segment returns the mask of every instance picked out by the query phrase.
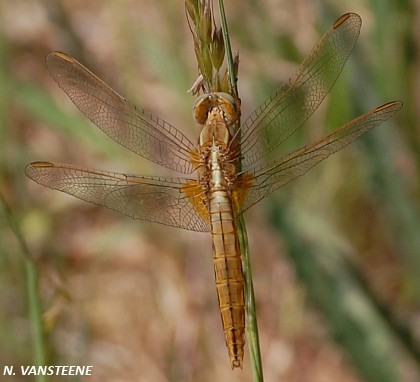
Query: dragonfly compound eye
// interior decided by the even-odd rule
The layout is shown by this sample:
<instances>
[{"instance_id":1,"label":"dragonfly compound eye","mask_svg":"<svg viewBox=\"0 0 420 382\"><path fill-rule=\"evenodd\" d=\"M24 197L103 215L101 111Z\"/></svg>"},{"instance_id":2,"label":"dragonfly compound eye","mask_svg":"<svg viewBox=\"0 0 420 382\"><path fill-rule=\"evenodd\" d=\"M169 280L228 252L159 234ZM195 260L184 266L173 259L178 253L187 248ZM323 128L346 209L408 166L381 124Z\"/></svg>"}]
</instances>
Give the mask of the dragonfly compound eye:
<instances>
[{"instance_id":1,"label":"dragonfly compound eye","mask_svg":"<svg viewBox=\"0 0 420 382\"><path fill-rule=\"evenodd\" d=\"M220 109L223 113L224 118L227 124L232 124L237 118L238 112L234 98L230 95L226 93L219 92L217 93L213 93L205 94L197 98L193 108L193 115L195 119L200 125L204 125L207 119L209 114L215 107Z\"/></svg>"}]
</instances>

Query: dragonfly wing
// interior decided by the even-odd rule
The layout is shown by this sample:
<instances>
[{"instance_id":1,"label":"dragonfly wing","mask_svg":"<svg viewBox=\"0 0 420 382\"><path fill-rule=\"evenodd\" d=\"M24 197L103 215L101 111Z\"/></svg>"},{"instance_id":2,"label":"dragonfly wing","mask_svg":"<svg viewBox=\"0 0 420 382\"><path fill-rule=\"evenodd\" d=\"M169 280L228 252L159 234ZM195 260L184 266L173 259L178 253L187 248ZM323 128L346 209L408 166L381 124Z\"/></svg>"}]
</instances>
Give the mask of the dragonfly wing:
<instances>
[{"instance_id":1,"label":"dragonfly wing","mask_svg":"<svg viewBox=\"0 0 420 382\"><path fill-rule=\"evenodd\" d=\"M191 154L197 152L193 143L178 130L170 124L131 104L76 60L60 52L52 52L47 56L46 64L51 75L72 101L88 118L109 136L120 144L147 159L171 169L186 174L193 172L195 168L191 162Z\"/></svg>"},{"instance_id":2,"label":"dragonfly wing","mask_svg":"<svg viewBox=\"0 0 420 382\"><path fill-rule=\"evenodd\" d=\"M25 167L27 176L41 185L67 193L83 200L110 208L133 218L146 220L184 229L203 232L210 230L209 223L202 211L198 209L203 207L193 201L202 201L202 191L197 181L188 179L155 177L145 177L95 170L90 170L68 165L45 162L35 162Z\"/></svg>"},{"instance_id":3,"label":"dragonfly wing","mask_svg":"<svg viewBox=\"0 0 420 382\"><path fill-rule=\"evenodd\" d=\"M317 164L332 154L343 148L361 136L365 132L387 120L401 109L402 105L401 101L393 101L376 108L333 131L320 139L296 151L281 159L249 172L244 173L238 180L239 188L243 189L242 205L239 211L244 212L260 200L280 187L294 179L304 174Z\"/></svg>"},{"instance_id":4,"label":"dragonfly wing","mask_svg":"<svg viewBox=\"0 0 420 382\"><path fill-rule=\"evenodd\" d=\"M318 107L329 92L339 75L358 38L361 25L361 19L357 14L349 13L342 16L333 24L315 47L311 53L303 62L295 74L295 76L282 86L260 107L245 121L241 128L242 142L241 147L243 155L242 166L247 168L275 149L291 135L296 132Z\"/></svg>"}]
</instances>

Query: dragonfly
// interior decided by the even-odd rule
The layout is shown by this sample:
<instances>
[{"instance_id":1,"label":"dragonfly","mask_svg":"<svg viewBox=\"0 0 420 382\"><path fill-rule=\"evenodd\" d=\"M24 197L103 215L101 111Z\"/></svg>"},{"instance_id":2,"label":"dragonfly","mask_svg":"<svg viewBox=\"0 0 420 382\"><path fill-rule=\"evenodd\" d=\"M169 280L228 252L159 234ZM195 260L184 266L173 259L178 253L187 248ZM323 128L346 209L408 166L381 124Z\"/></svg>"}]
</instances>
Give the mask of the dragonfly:
<instances>
[{"instance_id":1,"label":"dragonfly","mask_svg":"<svg viewBox=\"0 0 420 382\"><path fill-rule=\"evenodd\" d=\"M402 107L402 101L388 102L356 118L315 141L284 156L279 156L279 146L300 129L325 98L338 77L358 38L361 26L361 17L354 13L346 13L336 20L299 67L293 77L279 88L235 130L240 113L239 101L231 95L219 92L203 94L196 99L193 109L193 115L201 130L197 141L193 141L171 124L134 105L120 95L75 59L61 52L51 52L46 59L46 65L51 75L80 111L112 139L144 158L179 173L183 177L140 176L86 168L46 161L33 162L26 167L26 175L41 185L64 192L86 201L107 207L136 219L142 219L170 226L198 232L211 232L216 286L228 354L232 368L243 366L245 335L245 303L244 280L237 228L237 217L277 189L303 174L329 156L343 148L371 129L395 115ZM277 159L267 159L268 155Z\"/></svg>"}]
</instances>

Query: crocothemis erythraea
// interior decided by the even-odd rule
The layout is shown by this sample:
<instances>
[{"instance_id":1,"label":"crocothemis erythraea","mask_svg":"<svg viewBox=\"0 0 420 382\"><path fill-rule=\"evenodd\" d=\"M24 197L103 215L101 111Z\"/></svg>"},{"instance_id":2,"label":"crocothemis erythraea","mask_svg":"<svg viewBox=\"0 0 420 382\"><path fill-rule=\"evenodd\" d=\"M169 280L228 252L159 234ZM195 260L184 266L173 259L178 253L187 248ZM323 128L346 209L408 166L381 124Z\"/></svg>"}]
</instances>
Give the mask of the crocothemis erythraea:
<instances>
[{"instance_id":1,"label":"crocothemis erythraea","mask_svg":"<svg viewBox=\"0 0 420 382\"><path fill-rule=\"evenodd\" d=\"M65 192L78 198L116 210L133 218L142 219L192 231L211 232L213 240L213 253L216 284L227 347L232 367L241 367L244 353L245 314L244 307L244 283L237 231L236 218L266 196L292 180L304 174L321 161L349 144L369 130L387 120L402 108L402 102L395 101L384 104L349 122L312 143L273 161L263 162L269 153L272 158L281 144L300 128L326 97L341 71L360 34L361 20L357 14L349 13L340 17L329 29L298 69L294 76L248 117L236 132L233 127L240 113L238 100L225 93L209 93L197 98L192 112L201 129L198 141L193 141L172 125L135 106L122 97L76 60L58 51L48 55L46 63L51 75L82 113L114 140L141 156L186 176L177 178L132 175L96 170L44 161L31 163L26 169L27 176L42 185Z\"/></svg>"}]
</instances>

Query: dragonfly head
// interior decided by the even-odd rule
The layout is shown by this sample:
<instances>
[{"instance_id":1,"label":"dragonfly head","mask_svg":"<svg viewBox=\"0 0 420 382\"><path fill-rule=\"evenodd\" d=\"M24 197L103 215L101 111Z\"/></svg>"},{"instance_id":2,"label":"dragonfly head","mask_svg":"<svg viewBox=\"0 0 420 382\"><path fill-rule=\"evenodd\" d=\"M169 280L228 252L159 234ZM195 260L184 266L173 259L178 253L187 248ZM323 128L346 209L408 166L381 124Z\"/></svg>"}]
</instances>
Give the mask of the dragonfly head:
<instances>
[{"instance_id":1,"label":"dragonfly head","mask_svg":"<svg viewBox=\"0 0 420 382\"><path fill-rule=\"evenodd\" d=\"M216 108L222 113L224 121L228 126L232 125L236 121L238 117L238 110L234 98L230 95L226 93L219 92L213 93L205 94L197 98L193 108L193 115L196 121L201 125L205 124L211 112Z\"/></svg>"}]
</instances>

